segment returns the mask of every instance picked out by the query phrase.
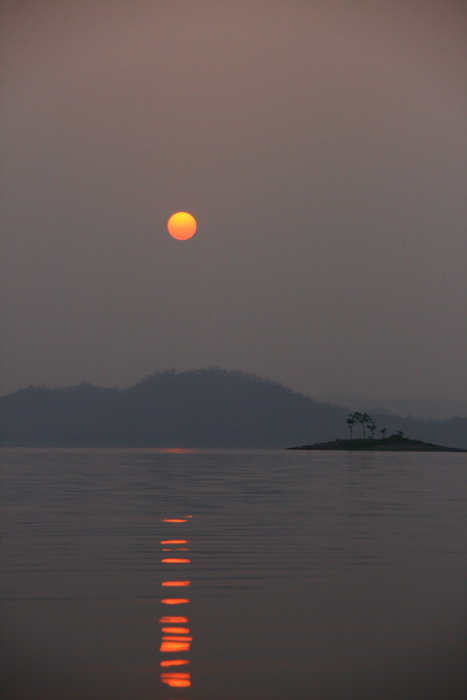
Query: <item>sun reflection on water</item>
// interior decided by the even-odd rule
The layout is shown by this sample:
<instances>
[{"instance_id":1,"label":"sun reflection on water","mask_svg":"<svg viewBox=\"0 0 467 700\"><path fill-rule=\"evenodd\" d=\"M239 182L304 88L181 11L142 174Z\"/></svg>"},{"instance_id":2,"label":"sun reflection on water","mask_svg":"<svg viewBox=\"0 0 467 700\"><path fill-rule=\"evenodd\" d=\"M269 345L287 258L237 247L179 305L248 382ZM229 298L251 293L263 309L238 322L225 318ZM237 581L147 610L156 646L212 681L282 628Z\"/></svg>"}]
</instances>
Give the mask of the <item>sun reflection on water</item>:
<instances>
[{"instance_id":1,"label":"sun reflection on water","mask_svg":"<svg viewBox=\"0 0 467 700\"><path fill-rule=\"evenodd\" d=\"M190 673L175 673L161 673L161 678L162 682L172 687L191 687Z\"/></svg>"},{"instance_id":2,"label":"sun reflection on water","mask_svg":"<svg viewBox=\"0 0 467 700\"><path fill-rule=\"evenodd\" d=\"M172 523L183 523L187 522L187 518L166 518L161 522Z\"/></svg>"},{"instance_id":3,"label":"sun reflection on water","mask_svg":"<svg viewBox=\"0 0 467 700\"><path fill-rule=\"evenodd\" d=\"M188 659L171 659L169 660L163 660L160 662L160 666L163 667L180 666L187 665L190 663Z\"/></svg>"},{"instance_id":4,"label":"sun reflection on water","mask_svg":"<svg viewBox=\"0 0 467 700\"><path fill-rule=\"evenodd\" d=\"M179 623L184 624L188 623L188 618L184 616L162 616L159 621L162 624L175 624Z\"/></svg>"},{"instance_id":5,"label":"sun reflection on water","mask_svg":"<svg viewBox=\"0 0 467 700\"><path fill-rule=\"evenodd\" d=\"M190 560L186 558L164 558L161 560L163 564L164 563L178 564L179 563L190 563Z\"/></svg>"},{"instance_id":6,"label":"sun reflection on water","mask_svg":"<svg viewBox=\"0 0 467 700\"><path fill-rule=\"evenodd\" d=\"M167 540L161 540L160 544L164 545L171 544L188 544L189 540L185 539L171 539Z\"/></svg>"},{"instance_id":7,"label":"sun reflection on water","mask_svg":"<svg viewBox=\"0 0 467 700\"><path fill-rule=\"evenodd\" d=\"M187 627L162 627L161 631L165 634L189 634L191 630Z\"/></svg>"},{"instance_id":8,"label":"sun reflection on water","mask_svg":"<svg viewBox=\"0 0 467 700\"><path fill-rule=\"evenodd\" d=\"M161 625L161 635L160 652L162 656L160 663L161 671L160 676L161 684L169 688L191 688L191 674L185 671L181 672L170 670L175 667L189 666L191 660L185 655L190 649L193 638L188 627L189 621L187 615L175 615L162 615L159 621ZM181 547L176 545L188 545L190 541L183 536L160 539L161 551L176 553L189 550L188 546ZM189 558L177 556L163 556L161 562L166 568L175 565L174 571L182 569L185 573L186 568L191 562ZM164 526L174 531L168 535L178 535L177 531L180 526L188 523L192 516L185 515L180 517L168 517L162 519ZM181 588L185 589L192 583L188 578L178 579L161 580L161 587L174 589ZM190 598L175 597L161 599L161 605L174 606L177 611L177 606L185 606L190 603ZM182 700L189 700L185 696Z\"/></svg>"}]
</instances>

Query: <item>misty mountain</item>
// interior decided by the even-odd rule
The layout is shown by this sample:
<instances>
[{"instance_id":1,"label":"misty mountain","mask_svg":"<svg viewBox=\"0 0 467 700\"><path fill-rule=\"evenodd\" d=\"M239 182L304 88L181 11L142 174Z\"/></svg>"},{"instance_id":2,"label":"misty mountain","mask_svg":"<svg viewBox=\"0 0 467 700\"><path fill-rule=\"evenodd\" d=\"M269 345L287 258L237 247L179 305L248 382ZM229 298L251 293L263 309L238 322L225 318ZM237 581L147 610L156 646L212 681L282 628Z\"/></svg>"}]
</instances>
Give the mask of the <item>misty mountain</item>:
<instances>
[{"instance_id":1,"label":"misty mountain","mask_svg":"<svg viewBox=\"0 0 467 700\"><path fill-rule=\"evenodd\" d=\"M348 436L346 421L349 409L330 404L319 403L278 383L240 372L223 370L218 368L179 372L168 371L151 376L126 389L104 389L84 383L74 387L54 389L31 387L0 397L0 445L5 446L77 446L162 447L172 446L191 447L257 447L274 448L330 440ZM446 421L411 420L388 414L380 415L373 414L378 429L386 428L389 433L401 430L410 437L455 447L467 448L467 418L456 418ZM353 410L367 410L367 406L358 406Z\"/></svg>"},{"instance_id":2,"label":"misty mountain","mask_svg":"<svg viewBox=\"0 0 467 700\"><path fill-rule=\"evenodd\" d=\"M337 394L325 394L314 397L316 401L335 404L346 407L365 406L366 410L379 415L390 414L401 416L409 416L416 419L433 420L446 420L454 417L467 416L467 402L456 401L446 398L374 397L366 399L356 394L343 393Z\"/></svg>"}]
</instances>

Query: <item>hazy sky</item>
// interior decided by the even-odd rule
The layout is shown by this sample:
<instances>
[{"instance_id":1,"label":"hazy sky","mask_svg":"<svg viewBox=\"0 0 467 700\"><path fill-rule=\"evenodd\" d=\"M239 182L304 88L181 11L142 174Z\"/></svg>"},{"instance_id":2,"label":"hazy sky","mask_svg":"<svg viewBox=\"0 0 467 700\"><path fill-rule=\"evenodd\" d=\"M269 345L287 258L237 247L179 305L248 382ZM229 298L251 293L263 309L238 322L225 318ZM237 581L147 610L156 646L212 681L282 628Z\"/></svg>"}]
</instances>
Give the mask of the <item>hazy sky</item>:
<instances>
[{"instance_id":1,"label":"hazy sky","mask_svg":"<svg viewBox=\"0 0 467 700\"><path fill-rule=\"evenodd\" d=\"M224 0L3 0L2 225L2 393L30 384L69 385L83 380L106 386L126 386L156 371L216 366L256 373L312 395L355 391L365 396L444 396L460 400L466 397L466 245L467 5L449 0L301 0L231 2ZM198 232L190 241L176 242L167 235L166 220L176 210L189 210L198 219Z\"/></svg>"}]
</instances>

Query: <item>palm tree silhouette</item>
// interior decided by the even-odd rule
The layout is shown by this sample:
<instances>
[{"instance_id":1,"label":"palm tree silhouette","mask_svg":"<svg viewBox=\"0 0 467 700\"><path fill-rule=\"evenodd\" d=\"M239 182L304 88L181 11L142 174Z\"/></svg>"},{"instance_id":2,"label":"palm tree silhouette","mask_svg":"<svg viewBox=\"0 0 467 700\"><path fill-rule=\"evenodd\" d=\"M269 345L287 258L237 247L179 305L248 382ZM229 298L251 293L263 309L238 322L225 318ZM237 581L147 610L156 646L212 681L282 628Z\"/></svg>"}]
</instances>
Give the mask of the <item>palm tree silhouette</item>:
<instances>
[{"instance_id":1,"label":"palm tree silhouette","mask_svg":"<svg viewBox=\"0 0 467 700\"><path fill-rule=\"evenodd\" d=\"M362 429L363 439L366 439L365 432L365 424L370 423L372 420L370 416L366 413L360 413L359 415L358 422L362 424Z\"/></svg>"},{"instance_id":2,"label":"palm tree silhouette","mask_svg":"<svg viewBox=\"0 0 467 700\"><path fill-rule=\"evenodd\" d=\"M346 421L350 431L350 438L353 439L353 427L356 421L354 416L356 415L354 414L350 414Z\"/></svg>"},{"instance_id":3,"label":"palm tree silhouette","mask_svg":"<svg viewBox=\"0 0 467 700\"><path fill-rule=\"evenodd\" d=\"M354 423L359 423L362 425L362 429L363 439L367 438L365 437L365 424L372 424L368 426L373 436L373 432L376 427L374 424L373 419L366 413L362 413L357 411L352 414L350 414L346 421L350 431L352 440L352 431Z\"/></svg>"}]
</instances>

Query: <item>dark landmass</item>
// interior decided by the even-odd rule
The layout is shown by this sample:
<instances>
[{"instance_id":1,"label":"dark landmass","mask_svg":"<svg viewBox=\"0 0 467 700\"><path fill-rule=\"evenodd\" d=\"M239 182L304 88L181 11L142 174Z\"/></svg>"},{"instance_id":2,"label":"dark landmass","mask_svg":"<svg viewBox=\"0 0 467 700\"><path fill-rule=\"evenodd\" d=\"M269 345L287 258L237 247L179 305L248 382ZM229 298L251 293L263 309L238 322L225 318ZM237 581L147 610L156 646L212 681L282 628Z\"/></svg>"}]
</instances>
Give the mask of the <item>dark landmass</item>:
<instances>
[{"instance_id":1,"label":"dark landmass","mask_svg":"<svg viewBox=\"0 0 467 700\"><path fill-rule=\"evenodd\" d=\"M126 389L105 389L85 383L72 387L60 388L29 387L0 397L0 445L8 447L209 447L282 448L286 446L333 440L348 433L346 424L349 408L317 402L280 384L245 373L214 368L180 372L168 371L151 376ZM467 449L467 418L456 418L446 421L419 421L386 414L379 416L376 412L373 416L378 430L385 428L388 435L399 430L415 438Z\"/></svg>"},{"instance_id":2,"label":"dark landmass","mask_svg":"<svg viewBox=\"0 0 467 700\"><path fill-rule=\"evenodd\" d=\"M319 443L288 448L286 449L295 450L326 450L381 451L401 451L446 452L467 452L467 450L456 448L437 445L419 440L415 440L399 435L392 435L387 438L381 439L366 439L336 440L331 442Z\"/></svg>"}]
</instances>

